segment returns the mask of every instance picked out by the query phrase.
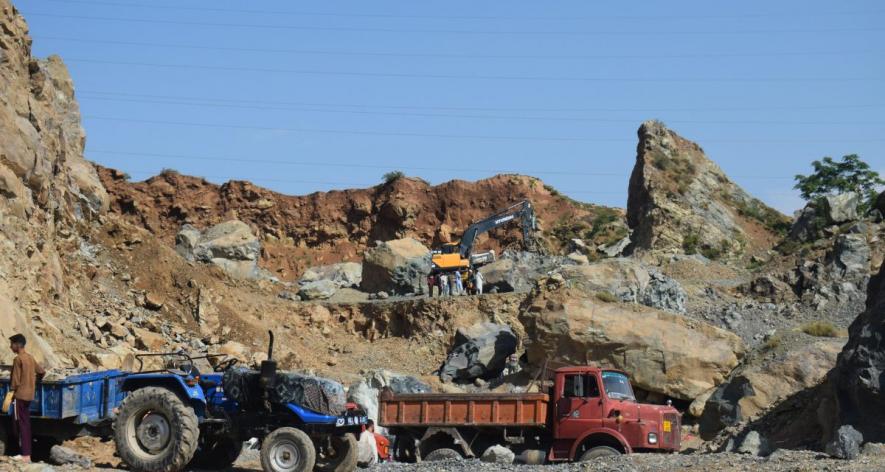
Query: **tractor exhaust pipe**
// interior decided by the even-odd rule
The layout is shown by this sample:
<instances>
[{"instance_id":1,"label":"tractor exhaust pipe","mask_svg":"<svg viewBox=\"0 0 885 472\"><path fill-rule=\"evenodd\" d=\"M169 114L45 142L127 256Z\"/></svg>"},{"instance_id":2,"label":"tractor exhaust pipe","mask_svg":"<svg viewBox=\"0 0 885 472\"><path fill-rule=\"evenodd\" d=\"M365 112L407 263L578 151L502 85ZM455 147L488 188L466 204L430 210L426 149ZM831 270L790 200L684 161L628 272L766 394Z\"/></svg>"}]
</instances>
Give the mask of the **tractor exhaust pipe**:
<instances>
[{"instance_id":1,"label":"tractor exhaust pipe","mask_svg":"<svg viewBox=\"0 0 885 472\"><path fill-rule=\"evenodd\" d=\"M269 336L269 343L267 355L269 361L273 359L274 335L273 331L269 330L268 332Z\"/></svg>"},{"instance_id":2,"label":"tractor exhaust pipe","mask_svg":"<svg viewBox=\"0 0 885 472\"><path fill-rule=\"evenodd\" d=\"M270 393L275 387L276 383L277 364L272 357L273 353L274 337L273 332L269 330L268 360L261 361L259 375L259 385L261 389L261 395L265 409L271 412Z\"/></svg>"}]
</instances>

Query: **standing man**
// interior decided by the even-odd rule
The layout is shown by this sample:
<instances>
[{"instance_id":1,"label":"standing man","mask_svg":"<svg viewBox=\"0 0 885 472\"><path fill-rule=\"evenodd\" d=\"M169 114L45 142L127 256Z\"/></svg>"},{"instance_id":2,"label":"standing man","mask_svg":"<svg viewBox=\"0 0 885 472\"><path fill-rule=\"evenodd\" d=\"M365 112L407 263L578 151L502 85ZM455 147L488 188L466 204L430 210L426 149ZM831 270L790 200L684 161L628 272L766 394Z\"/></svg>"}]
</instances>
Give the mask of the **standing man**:
<instances>
[{"instance_id":1,"label":"standing man","mask_svg":"<svg viewBox=\"0 0 885 472\"><path fill-rule=\"evenodd\" d=\"M457 271L453 273L454 281L454 285L456 293L455 294L459 296L464 295L464 291L462 275L461 271Z\"/></svg>"},{"instance_id":2,"label":"standing man","mask_svg":"<svg viewBox=\"0 0 885 472\"><path fill-rule=\"evenodd\" d=\"M14 418L13 429L14 435L19 439L21 454L15 458L26 463L30 462L32 440L30 418L30 403L34 400L37 378L45 374L44 370L29 353L25 352L26 339L21 333L10 337L10 348L16 355L13 364L10 389L14 392Z\"/></svg>"},{"instance_id":3,"label":"standing man","mask_svg":"<svg viewBox=\"0 0 885 472\"><path fill-rule=\"evenodd\" d=\"M358 465L365 468L378 463L379 455L378 453L377 442L374 431L374 421L369 419L365 428L360 435L358 446Z\"/></svg>"},{"instance_id":4,"label":"standing man","mask_svg":"<svg viewBox=\"0 0 885 472\"><path fill-rule=\"evenodd\" d=\"M477 269L474 273L474 286L477 294L482 296L483 292L483 288L484 278L480 271Z\"/></svg>"},{"instance_id":5,"label":"standing man","mask_svg":"<svg viewBox=\"0 0 885 472\"><path fill-rule=\"evenodd\" d=\"M439 277L440 293L441 297L450 295L449 294L448 274L441 273L437 276Z\"/></svg>"}]
</instances>

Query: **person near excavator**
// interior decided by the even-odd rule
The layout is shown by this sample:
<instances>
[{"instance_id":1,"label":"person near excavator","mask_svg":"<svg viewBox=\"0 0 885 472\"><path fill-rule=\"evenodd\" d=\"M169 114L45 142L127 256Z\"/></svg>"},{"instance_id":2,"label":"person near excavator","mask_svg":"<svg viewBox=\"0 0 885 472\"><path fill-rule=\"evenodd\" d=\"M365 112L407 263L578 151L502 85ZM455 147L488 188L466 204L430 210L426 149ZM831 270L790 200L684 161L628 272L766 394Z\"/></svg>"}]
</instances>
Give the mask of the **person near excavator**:
<instances>
[{"instance_id":1,"label":"person near excavator","mask_svg":"<svg viewBox=\"0 0 885 472\"><path fill-rule=\"evenodd\" d=\"M454 279L454 294L459 296L464 294L464 290L462 274L460 271L457 271L452 274L452 276Z\"/></svg>"},{"instance_id":2,"label":"person near excavator","mask_svg":"<svg viewBox=\"0 0 885 472\"><path fill-rule=\"evenodd\" d=\"M14 435L18 438L20 445L20 454L13 459L26 463L31 462L31 451L32 441L30 415L30 404L34 400L37 380L44 375L45 371L29 353L25 351L26 339L23 334L15 334L9 338L11 351L16 354L12 368L10 389L13 394L13 405L10 412L14 418L12 426Z\"/></svg>"},{"instance_id":3,"label":"person near excavator","mask_svg":"<svg viewBox=\"0 0 885 472\"><path fill-rule=\"evenodd\" d=\"M482 274L479 270L475 270L473 274L474 289L475 289L477 295L482 295L483 293L484 276Z\"/></svg>"},{"instance_id":4,"label":"person near excavator","mask_svg":"<svg viewBox=\"0 0 885 472\"><path fill-rule=\"evenodd\" d=\"M439 279L440 295L441 297L449 295L449 280L447 274L438 274Z\"/></svg>"}]
</instances>

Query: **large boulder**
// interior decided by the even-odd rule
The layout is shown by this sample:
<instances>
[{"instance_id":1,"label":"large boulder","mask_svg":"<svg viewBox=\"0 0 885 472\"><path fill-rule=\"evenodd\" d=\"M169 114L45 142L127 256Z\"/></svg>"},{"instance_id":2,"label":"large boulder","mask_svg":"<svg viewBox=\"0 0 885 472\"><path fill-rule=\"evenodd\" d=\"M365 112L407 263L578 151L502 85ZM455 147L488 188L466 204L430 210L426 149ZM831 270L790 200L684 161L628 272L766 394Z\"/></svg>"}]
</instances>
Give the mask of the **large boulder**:
<instances>
[{"instance_id":1,"label":"large boulder","mask_svg":"<svg viewBox=\"0 0 885 472\"><path fill-rule=\"evenodd\" d=\"M840 234L836 240L832 253L832 261L839 278L855 279L868 277L870 273L871 250L866 238L865 234L859 233Z\"/></svg>"},{"instance_id":2,"label":"large boulder","mask_svg":"<svg viewBox=\"0 0 885 472\"><path fill-rule=\"evenodd\" d=\"M836 195L829 195L823 198L822 202L828 222L835 224L839 224L858 219L858 213L857 209L860 202L860 196L854 192L847 192Z\"/></svg>"},{"instance_id":3,"label":"large boulder","mask_svg":"<svg viewBox=\"0 0 885 472\"><path fill-rule=\"evenodd\" d=\"M378 400L381 389L388 388L395 393L427 393L431 392L430 386L414 377L396 373L382 369L368 371L362 379L352 384L348 390L348 400L357 404L365 411L368 417L377 423L379 410Z\"/></svg>"},{"instance_id":4,"label":"large boulder","mask_svg":"<svg viewBox=\"0 0 885 472\"><path fill-rule=\"evenodd\" d=\"M607 291L623 302L639 303L648 306L683 314L685 310L686 293L678 282L655 269L644 265L634 259L620 258L614 258L587 265L565 267L561 270L565 276L570 278L575 277L580 278L590 289Z\"/></svg>"},{"instance_id":5,"label":"large boulder","mask_svg":"<svg viewBox=\"0 0 885 472\"><path fill-rule=\"evenodd\" d=\"M681 137L658 121L647 121L640 126L636 163L629 182L627 218L632 234L633 249L691 253L699 252L711 257L726 257L742 253L747 249L766 249L775 242L777 229L790 223L786 217L748 194L729 179L723 171L705 155L700 146Z\"/></svg>"},{"instance_id":6,"label":"large boulder","mask_svg":"<svg viewBox=\"0 0 885 472\"><path fill-rule=\"evenodd\" d=\"M866 310L853 321L849 328L849 340L840 354L829 380L835 395L839 425L851 425L859 431L868 442L885 442L885 263L878 274L869 281L867 292Z\"/></svg>"},{"instance_id":7,"label":"large boulder","mask_svg":"<svg viewBox=\"0 0 885 472\"><path fill-rule=\"evenodd\" d=\"M407 238L377 243L375 247L370 249L365 253L363 262L361 288L365 292L374 293L383 291L401 294L412 294L426 293L427 287L427 276L430 271L430 250L418 241L412 238Z\"/></svg>"},{"instance_id":8,"label":"large boulder","mask_svg":"<svg viewBox=\"0 0 885 472\"><path fill-rule=\"evenodd\" d=\"M362 278L362 264L355 262L343 262L341 263L328 265L308 268L302 275L299 280L299 284L304 284L321 280L329 280L333 282L340 288L359 288Z\"/></svg>"},{"instance_id":9,"label":"large boulder","mask_svg":"<svg viewBox=\"0 0 885 472\"><path fill-rule=\"evenodd\" d=\"M490 379L498 376L503 370L508 357L516 352L518 339L509 326L492 323L480 323L467 328L461 328L457 330L452 348L439 370L440 379L445 382L451 381L468 382L478 379Z\"/></svg>"},{"instance_id":10,"label":"large boulder","mask_svg":"<svg viewBox=\"0 0 885 472\"><path fill-rule=\"evenodd\" d=\"M537 279L558 268L563 265L570 264L576 264L576 262L567 258L545 255L524 251L507 251L496 261L483 266L479 269L484 277L484 291L488 292L494 289L500 292L527 292L531 290Z\"/></svg>"},{"instance_id":11,"label":"large boulder","mask_svg":"<svg viewBox=\"0 0 885 472\"><path fill-rule=\"evenodd\" d=\"M233 277L243 279L256 279L264 277L264 272L257 268L261 250L260 242L246 223L238 220L230 220L216 225L202 231L190 225L184 225L176 236L176 251L186 259L215 265Z\"/></svg>"},{"instance_id":12,"label":"large boulder","mask_svg":"<svg viewBox=\"0 0 885 472\"><path fill-rule=\"evenodd\" d=\"M298 294L303 300L326 299L331 297L341 288L355 288L359 286L362 278L362 264L353 262L346 262L335 264L309 268L298 281L300 288Z\"/></svg>"},{"instance_id":13,"label":"large boulder","mask_svg":"<svg viewBox=\"0 0 885 472\"><path fill-rule=\"evenodd\" d=\"M538 286L528 298L519 316L526 332L525 344L529 362L539 366L549 359L552 365L583 365L591 363L628 372L636 386L645 390L684 400L692 400L724 381L743 356L744 345L738 336L703 322L639 305L603 302L591 284L577 278L565 280L555 275L538 281Z\"/></svg>"},{"instance_id":14,"label":"large boulder","mask_svg":"<svg viewBox=\"0 0 885 472\"><path fill-rule=\"evenodd\" d=\"M700 426L702 436L709 439L713 437L722 429L739 423L753 420L766 411L794 395L819 384L826 378L845 342L845 338L820 338L810 341L809 336L799 333L792 333L781 338L779 346L770 351L755 354L753 358L747 360L732 374L727 382L719 386L702 405L692 405L692 411L702 411Z\"/></svg>"}]
</instances>

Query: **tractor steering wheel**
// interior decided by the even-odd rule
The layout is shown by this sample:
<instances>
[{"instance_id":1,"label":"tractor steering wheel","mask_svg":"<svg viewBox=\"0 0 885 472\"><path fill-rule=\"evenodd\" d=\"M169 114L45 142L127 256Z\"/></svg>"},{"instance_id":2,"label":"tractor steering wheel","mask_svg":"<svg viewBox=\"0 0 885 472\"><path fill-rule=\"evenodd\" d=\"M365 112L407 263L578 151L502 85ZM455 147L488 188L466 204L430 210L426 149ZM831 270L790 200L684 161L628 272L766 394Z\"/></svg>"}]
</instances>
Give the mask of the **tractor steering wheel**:
<instances>
[{"instance_id":1,"label":"tractor steering wheel","mask_svg":"<svg viewBox=\"0 0 885 472\"><path fill-rule=\"evenodd\" d=\"M214 369L215 372L224 372L229 369L233 367L238 361L238 359L233 357L220 362Z\"/></svg>"}]
</instances>

